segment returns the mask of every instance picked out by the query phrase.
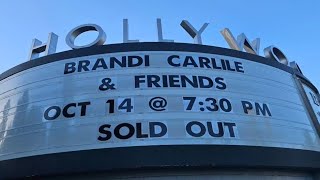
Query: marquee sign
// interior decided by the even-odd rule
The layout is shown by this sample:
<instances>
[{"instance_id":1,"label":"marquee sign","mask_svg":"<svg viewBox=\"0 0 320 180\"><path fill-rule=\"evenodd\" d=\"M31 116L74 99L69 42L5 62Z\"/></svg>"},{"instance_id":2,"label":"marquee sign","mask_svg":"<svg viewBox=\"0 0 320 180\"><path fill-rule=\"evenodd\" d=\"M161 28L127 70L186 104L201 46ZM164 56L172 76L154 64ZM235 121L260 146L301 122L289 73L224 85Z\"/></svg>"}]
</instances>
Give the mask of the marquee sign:
<instances>
[{"instance_id":1,"label":"marquee sign","mask_svg":"<svg viewBox=\"0 0 320 180\"><path fill-rule=\"evenodd\" d=\"M302 101L289 68L278 68L265 64L242 58L225 55L211 53L176 51L153 51L151 47L147 50L105 53L67 59L63 59L28 69L2 80L1 99L0 105L3 110L2 126L1 155L1 160L42 154L91 149L138 146L165 145L193 145L197 144L258 146L300 149L320 151L320 141ZM307 89L311 102L316 101L316 93L311 90Z\"/></svg>"}]
</instances>

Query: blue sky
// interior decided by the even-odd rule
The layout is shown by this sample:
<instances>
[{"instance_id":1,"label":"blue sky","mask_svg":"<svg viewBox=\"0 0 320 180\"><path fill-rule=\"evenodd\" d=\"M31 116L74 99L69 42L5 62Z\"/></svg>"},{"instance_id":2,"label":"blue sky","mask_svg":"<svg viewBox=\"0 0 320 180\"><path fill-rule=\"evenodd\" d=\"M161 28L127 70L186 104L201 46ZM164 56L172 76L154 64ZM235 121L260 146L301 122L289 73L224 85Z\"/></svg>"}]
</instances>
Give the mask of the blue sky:
<instances>
[{"instance_id":1,"label":"blue sky","mask_svg":"<svg viewBox=\"0 0 320 180\"><path fill-rule=\"evenodd\" d=\"M165 38L173 39L177 42L193 43L192 39L179 25L182 20L186 19L198 29L206 22L210 23L203 35L203 44L229 48L219 31L227 26L235 36L243 32L248 38L253 39L257 37L261 37L260 55L263 55L263 49L271 44L280 48L286 55L289 60L297 62L305 75L320 89L320 44L320 1L305 1L279 0L258 1L254 0L242 1L234 1L226 0L222 1L206 0L189 1L169 0L154 1L148 0L126 1L122 0L112 1L99 1L95 0L85 1L70 0L66 1L31 0L25 1L11 0L0 2L0 56L2 61L0 73L27 60L32 39L36 38L42 41L46 41L49 32L53 32L59 35L57 52L71 50L65 43L65 37L71 29L81 24L92 23L100 25L107 34L106 44L122 43L122 18L128 18L130 27L130 38L142 41L157 41L156 26L156 18L162 18L162 24ZM79 38L78 43L86 43L95 34L87 34Z\"/></svg>"}]
</instances>

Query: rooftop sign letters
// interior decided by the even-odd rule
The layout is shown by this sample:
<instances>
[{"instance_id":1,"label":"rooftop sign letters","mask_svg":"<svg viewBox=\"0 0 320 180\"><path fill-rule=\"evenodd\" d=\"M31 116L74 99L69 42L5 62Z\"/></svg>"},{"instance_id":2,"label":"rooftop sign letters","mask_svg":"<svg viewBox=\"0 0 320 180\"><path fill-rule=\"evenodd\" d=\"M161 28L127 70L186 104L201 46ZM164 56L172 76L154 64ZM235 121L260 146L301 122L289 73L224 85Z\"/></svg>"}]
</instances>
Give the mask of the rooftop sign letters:
<instances>
[{"instance_id":1,"label":"rooftop sign letters","mask_svg":"<svg viewBox=\"0 0 320 180\"><path fill-rule=\"evenodd\" d=\"M106 41L107 36L103 29L99 25L93 24L86 24L75 27L66 35L66 43L70 48L74 49L78 49L87 47L103 45ZM249 40L244 33L238 35L236 39L228 28L223 28L220 32L230 47L232 49L240 51L246 50L245 51L252 54L259 55L260 42L260 38L257 38L252 41ZM55 53L58 40L58 36L54 33L50 32L47 43L43 43L37 39L33 39L29 57L30 60L38 58L40 53L44 51L44 55L47 55ZM284 53L278 48L272 45L264 49L264 54L266 58L276 61L283 64L288 65L300 73L302 73L298 65L294 62L290 62L290 66L288 60ZM202 44L202 34L205 30L209 23L204 23L200 29L196 29L191 23L186 20L182 20L180 24L183 29L187 32L194 41L195 44ZM88 31L94 31L98 32L97 38L90 43L86 45L78 46L80 45L75 45L75 39L81 34ZM133 40L129 38L129 26L128 19L123 19L123 43L139 42L139 40ZM158 18L156 22L157 28L157 32L158 42L174 42L174 40L165 39L163 35L161 19Z\"/></svg>"}]
</instances>

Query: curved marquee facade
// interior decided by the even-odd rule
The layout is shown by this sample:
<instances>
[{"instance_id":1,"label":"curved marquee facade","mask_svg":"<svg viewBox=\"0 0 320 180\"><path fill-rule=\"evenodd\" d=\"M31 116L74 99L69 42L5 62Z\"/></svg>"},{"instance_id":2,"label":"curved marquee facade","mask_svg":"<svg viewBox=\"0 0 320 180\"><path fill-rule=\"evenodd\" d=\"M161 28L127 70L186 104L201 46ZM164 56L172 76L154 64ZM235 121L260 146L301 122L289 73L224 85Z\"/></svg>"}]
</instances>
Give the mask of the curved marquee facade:
<instances>
[{"instance_id":1,"label":"curved marquee facade","mask_svg":"<svg viewBox=\"0 0 320 180\"><path fill-rule=\"evenodd\" d=\"M23 63L7 71L0 75L0 166L2 178L9 178L89 173L96 172L118 172L183 169L224 169L284 170L313 173L320 171L320 117L319 92L306 78L289 67L274 61L258 56L238 51L210 46L176 43L130 43L99 46L58 53Z\"/></svg>"}]
</instances>

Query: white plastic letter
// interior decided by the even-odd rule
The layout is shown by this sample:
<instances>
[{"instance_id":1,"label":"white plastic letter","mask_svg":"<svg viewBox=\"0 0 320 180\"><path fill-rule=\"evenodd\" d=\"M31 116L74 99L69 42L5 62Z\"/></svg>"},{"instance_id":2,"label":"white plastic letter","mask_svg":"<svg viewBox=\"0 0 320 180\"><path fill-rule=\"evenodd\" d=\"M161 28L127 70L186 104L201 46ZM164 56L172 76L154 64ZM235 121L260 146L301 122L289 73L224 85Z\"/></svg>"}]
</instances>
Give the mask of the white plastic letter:
<instances>
[{"instance_id":1,"label":"white plastic letter","mask_svg":"<svg viewBox=\"0 0 320 180\"><path fill-rule=\"evenodd\" d=\"M189 35L194 39L194 43L197 44L202 44L201 34L202 34L205 29L208 25L210 23L204 23L198 32L187 20L183 20L180 24Z\"/></svg>"},{"instance_id":2,"label":"white plastic letter","mask_svg":"<svg viewBox=\"0 0 320 180\"><path fill-rule=\"evenodd\" d=\"M174 42L174 40L163 39L162 25L161 20L160 18L157 18L157 26L158 38L158 42Z\"/></svg>"},{"instance_id":3,"label":"white plastic letter","mask_svg":"<svg viewBox=\"0 0 320 180\"><path fill-rule=\"evenodd\" d=\"M67 45L73 49L77 49L82 48L94 46L103 45L106 40L106 35L102 28L99 26L95 24L83 24L85 25L81 25L74 28L68 33L66 37L66 41ZM87 45L80 46L76 46L74 43L75 39L81 34L88 31L96 31L99 33L97 38L91 43Z\"/></svg>"},{"instance_id":4,"label":"white plastic letter","mask_svg":"<svg viewBox=\"0 0 320 180\"><path fill-rule=\"evenodd\" d=\"M39 54L43 51L45 56L51 54L55 53L56 51L57 44L58 40L58 36L52 32L50 33L49 34L47 43L43 43L39 40L38 39L34 39L32 40L32 44L30 49L29 60L31 60L39 57Z\"/></svg>"},{"instance_id":5,"label":"white plastic letter","mask_svg":"<svg viewBox=\"0 0 320 180\"><path fill-rule=\"evenodd\" d=\"M224 28L224 29L220 31L222 35L229 45L231 49L237 50L239 51L243 51L243 48L249 53L258 55L259 54L260 42L260 38L258 38L254 39L251 43L245 35L246 34L242 33L239 36L238 34L237 40L236 40L231 32L228 28Z\"/></svg>"},{"instance_id":6,"label":"white plastic letter","mask_svg":"<svg viewBox=\"0 0 320 180\"><path fill-rule=\"evenodd\" d=\"M129 40L129 28L128 19L123 19L123 42L126 43L139 42L139 40Z\"/></svg>"}]
</instances>

